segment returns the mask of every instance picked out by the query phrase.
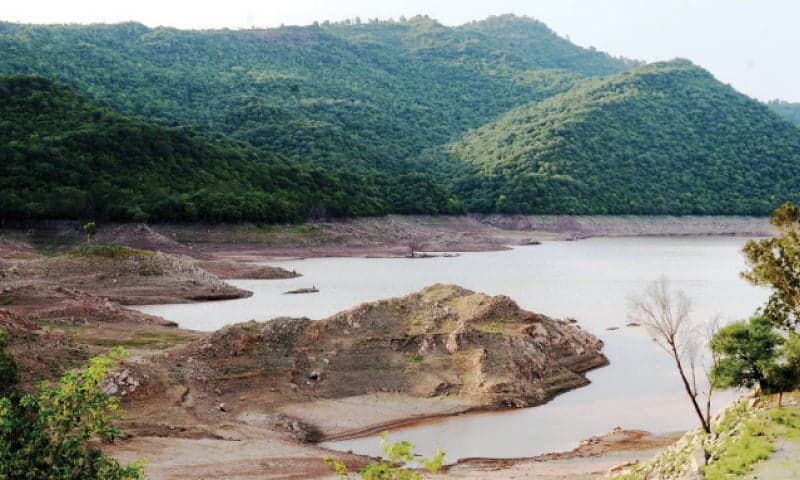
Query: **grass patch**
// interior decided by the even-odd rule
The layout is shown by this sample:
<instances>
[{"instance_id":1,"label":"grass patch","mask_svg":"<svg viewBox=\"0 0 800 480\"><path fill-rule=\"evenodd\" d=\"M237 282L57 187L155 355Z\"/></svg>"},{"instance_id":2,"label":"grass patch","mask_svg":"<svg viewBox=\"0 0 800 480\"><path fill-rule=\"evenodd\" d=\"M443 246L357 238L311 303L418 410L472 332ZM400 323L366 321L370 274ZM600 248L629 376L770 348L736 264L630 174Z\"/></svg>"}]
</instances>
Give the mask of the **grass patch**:
<instances>
[{"instance_id":1,"label":"grass patch","mask_svg":"<svg viewBox=\"0 0 800 480\"><path fill-rule=\"evenodd\" d=\"M477 331L490 334L500 334L513 335L518 332L519 328L518 325L508 324L492 320L484 323L474 325L474 329Z\"/></svg>"},{"instance_id":2,"label":"grass patch","mask_svg":"<svg viewBox=\"0 0 800 480\"><path fill-rule=\"evenodd\" d=\"M409 361L413 363L420 363L424 362L425 359L423 355L419 354L414 354L409 357Z\"/></svg>"},{"instance_id":3,"label":"grass patch","mask_svg":"<svg viewBox=\"0 0 800 480\"><path fill-rule=\"evenodd\" d=\"M738 434L724 440L711 452L712 460L702 471L708 480L720 480L741 476L749 471L754 463L768 458L773 451L774 434L771 430L771 423L765 414L759 414L751 418L743 421L738 428Z\"/></svg>"},{"instance_id":4,"label":"grass patch","mask_svg":"<svg viewBox=\"0 0 800 480\"><path fill-rule=\"evenodd\" d=\"M121 258L125 258L138 255L151 256L155 254L155 252L146 251L115 244L84 244L66 251L66 255L73 257L99 257L116 259Z\"/></svg>"},{"instance_id":5,"label":"grass patch","mask_svg":"<svg viewBox=\"0 0 800 480\"><path fill-rule=\"evenodd\" d=\"M164 349L175 345L188 343L192 339L178 334L163 332L142 331L144 332L136 332L132 337L119 339L103 338L87 337L81 338L82 341L93 345L107 347L113 347L120 346L128 348L147 348Z\"/></svg>"}]
</instances>

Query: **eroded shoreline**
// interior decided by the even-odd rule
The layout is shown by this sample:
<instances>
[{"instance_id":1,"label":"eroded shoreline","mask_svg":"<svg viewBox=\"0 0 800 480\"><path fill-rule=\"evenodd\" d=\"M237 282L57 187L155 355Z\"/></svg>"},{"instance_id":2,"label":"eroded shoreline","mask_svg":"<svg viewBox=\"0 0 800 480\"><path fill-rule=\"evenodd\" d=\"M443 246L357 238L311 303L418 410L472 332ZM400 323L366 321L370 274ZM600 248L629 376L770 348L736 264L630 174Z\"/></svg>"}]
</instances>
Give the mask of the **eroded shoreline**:
<instances>
[{"instance_id":1,"label":"eroded shoreline","mask_svg":"<svg viewBox=\"0 0 800 480\"><path fill-rule=\"evenodd\" d=\"M133 345L132 370L145 387L126 398L125 405L131 438L110 450L122 459L135 459L137 454L153 458L149 472L153 478L196 478L216 475L228 478L258 478L267 464L284 466L286 474L299 468L308 479L327 475L320 459L331 451L307 442L305 427L317 428L321 426L270 407L270 398L275 399L276 390L247 387L258 378L248 374L236 374L241 387L230 391L200 374L197 385L185 388L170 387L181 369L173 366L153 366L147 359L154 355L170 355L176 344L198 341L204 334L161 326L142 318L127 322L125 310L109 310L124 321L115 320L113 334L103 337L107 302L102 301L90 318L83 319L79 311L69 310L66 327L58 327L61 317L49 320L44 333L31 334L34 339L62 330L60 341L69 352L86 341L90 347L67 365L78 365L80 360L116 342ZM258 270L243 262L288 256L407 256L409 237L399 236L398 231L411 231L419 242L412 245L417 251L497 250L541 240L567 240L595 236L624 236L769 235L770 228L766 220L737 217L726 222L707 219L675 228L651 219L642 223L620 220L613 229L599 220L575 226L569 221L566 228L547 228L560 231L526 230L540 224L500 228L469 217L432 218L394 217L329 224L312 224L311 230L295 231L295 227L280 227L277 232L247 229L225 233L220 225L194 234L193 241L178 240L191 232L170 231L168 226L111 226L101 229L100 241L161 249L196 259L199 265L219 268L223 276L233 278L249 272L257 278L285 278L303 273L264 269ZM493 478L485 472L522 469L545 463L557 470L567 461L572 469L576 458L604 457L616 461L622 457L600 453L586 457L578 451L520 459L464 459L450 469L454 478ZM454 404L435 414L424 406L416 413L354 429L344 434L351 438L394 427L486 408ZM13 240L0 245L7 248L0 264L0 268L37 259L35 251L19 239L27 236L15 230ZM366 457L341 454L352 467L364 464ZM623 439L631 458L638 456L643 447ZM163 449L177 449L176 458L184 458L184 464L160 454ZM263 417L239 418L252 409L267 412ZM608 467L605 461L586 466L591 471ZM212 462L197 455L198 449L219 460ZM345 438L334 434L318 437L328 441ZM321 409L321 416L336 414L336 409ZM744 226L741 232L728 232L732 225ZM301 409L311 404L304 400L293 405ZM96 294L102 295L102 282L96 283ZM189 356L178 362L194 362L195 356ZM95 301L81 296L81 305ZM15 287L5 296L19 295ZM191 287L183 294L192 298ZM143 417L148 419L147 425L140 424ZM653 448L653 443L639 442ZM306 243L296 241L300 235ZM221 457L212 456L216 449Z\"/></svg>"}]
</instances>

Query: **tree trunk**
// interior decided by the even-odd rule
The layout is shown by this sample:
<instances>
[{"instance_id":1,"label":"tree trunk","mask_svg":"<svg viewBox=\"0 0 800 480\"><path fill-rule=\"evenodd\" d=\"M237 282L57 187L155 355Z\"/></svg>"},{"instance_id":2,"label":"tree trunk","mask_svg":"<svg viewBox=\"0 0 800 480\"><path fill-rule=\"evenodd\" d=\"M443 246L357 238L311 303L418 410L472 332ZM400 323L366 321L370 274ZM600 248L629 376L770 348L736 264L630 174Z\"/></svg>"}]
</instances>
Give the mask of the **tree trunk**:
<instances>
[{"instance_id":1,"label":"tree trunk","mask_svg":"<svg viewBox=\"0 0 800 480\"><path fill-rule=\"evenodd\" d=\"M696 396L693 393L690 385L686 376L680 360L680 357L673 343L671 346L671 351L681 378L683 382L685 390L690 399L704 431L707 435L711 433L709 424L704 417L700 407L697 402Z\"/></svg>"}]
</instances>

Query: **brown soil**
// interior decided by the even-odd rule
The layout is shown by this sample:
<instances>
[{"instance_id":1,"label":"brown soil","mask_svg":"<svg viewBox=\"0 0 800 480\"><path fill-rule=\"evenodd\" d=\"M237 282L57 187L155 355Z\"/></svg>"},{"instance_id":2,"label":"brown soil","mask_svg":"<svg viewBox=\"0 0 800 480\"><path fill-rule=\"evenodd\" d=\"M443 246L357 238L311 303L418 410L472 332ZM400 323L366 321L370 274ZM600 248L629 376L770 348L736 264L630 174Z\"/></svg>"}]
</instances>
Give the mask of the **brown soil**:
<instances>
[{"instance_id":1,"label":"brown soil","mask_svg":"<svg viewBox=\"0 0 800 480\"><path fill-rule=\"evenodd\" d=\"M162 253L132 249L124 249L112 257L96 254L69 253L19 262L15 266L0 270L0 283L13 287L28 285L55 285L76 289L93 295L102 296L116 302L129 305L167 303L182 303L193 301L229 299L247 297L251 293L226 284L217 277L201 269L194 260Z\"/></svg>"}]
</instances>

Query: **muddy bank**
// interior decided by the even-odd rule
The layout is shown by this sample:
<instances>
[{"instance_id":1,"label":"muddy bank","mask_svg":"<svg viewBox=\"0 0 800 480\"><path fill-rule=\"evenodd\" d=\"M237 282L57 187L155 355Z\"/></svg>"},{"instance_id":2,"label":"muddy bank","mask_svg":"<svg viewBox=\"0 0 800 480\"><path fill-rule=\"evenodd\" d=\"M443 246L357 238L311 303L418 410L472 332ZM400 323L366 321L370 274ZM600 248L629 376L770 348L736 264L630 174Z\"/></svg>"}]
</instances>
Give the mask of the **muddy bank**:
<instances>
[{"instance_id":1,"label":"muddy bank","mask_svg":"<svg viewBox=\"0 0 800 480\"><path fill-rule=\"evenodd\" d=\"M716 235L767 236L775 233L767 218L755 217L708 217L592 216L588 217L560 216L471 215L467 216L395 216L312 222L307 224L290 226L221 225L208 227L159 225L153 228L207 255L235 260L266 260L279 257L369 256L407 257L413 252L461 252L503 250L517 245L533 249L538 242L549 240L570 240L601 236L693 236Z\"/></svg>"},{"instance_id":2,"label":"muddy bank","mask_svg":"<svg viewBox=\"0 0 800 480\"><path fill-rule=\"evenodd\" d=\"M238 270L243 262L291 257L357 256L405 257L414 252L461 252L502 250L514 246L534 245L543 240L570 240L601 236L692 236L715 235L764 236L775 234L766 217L718 216L601 216L523 215L413 216L391 215L375 218L339 219L292 225L220 224L212 225L201 224L183 225L103 224L98 227L97 241L188 256L196 259L210 261L209 270L225 278L284 278L285 273L247 273L249 269ZM32 242L41 248L62 250L86 241L78 222L37 222L5 229L0 236ZM216 266L215 261L226 260L234 264Z\"/></svg>"},{"instance_id":3,"label":"muddy bank","mask_svg":"<svg viewBox=\"0 0 800 480\"><path fill-rule=\"evenodd\" d=\"M252 263L227 260L206 260L204 261L198 261L197 265L204 270L224 280L231 279L251 279L255 280L276 279L286 279L299 277L302 275L295 271L289 271L283 268L265 265L257 265Z\"/></svg>"},{"instance_id":4,"label":"muddy bank","mask_svg":"<svg viewBox=\"0 0 800 480\"><path fill-rule=\"evenodd\" d=\"M201 268L192 259L163 253L136 249L115 245L85 245L58 255L36 258L17 262L12 266L0 270L0 284L9 287L16 287L28 285L46 285L64 287L103 297L118 303L128 305L170 303L230 299L248 297L251 293L229 285Z\"/></svg>"},{"instance_id":5,"label":"muddy bank","mask_svg":"<svg viewBox=\"0 0 800 480\"><path fill-rule=\"evenodd\" d=\"M471 479L498 479L521 478L539 480L586 479L609 478L675 442L680 437L680 433L656 436L640 430L624 430L617 428L609 432L589 438L581 442L579 446L570 451L551 453L529 458L506 459L475 458L462 460L445 468L448 478Z\"/></svg>"},{"instance_id":6,"label":"muddy bank","mask_svg":"<svg viewBox=\"0 0 800 480\"><path fill-rule=\"evenodd\" d=\"M475 217L477 221L505 230L528 232L546 232L557 235L562 239L574 239L594 237L633 236L697 236L712 235L735 236L772 236L777 232L766 217L729 216L588 216L549 215L488 215Z\"/></svg>"}]
</instances>

